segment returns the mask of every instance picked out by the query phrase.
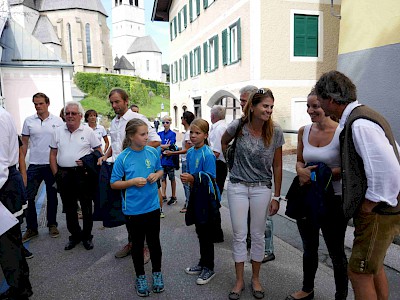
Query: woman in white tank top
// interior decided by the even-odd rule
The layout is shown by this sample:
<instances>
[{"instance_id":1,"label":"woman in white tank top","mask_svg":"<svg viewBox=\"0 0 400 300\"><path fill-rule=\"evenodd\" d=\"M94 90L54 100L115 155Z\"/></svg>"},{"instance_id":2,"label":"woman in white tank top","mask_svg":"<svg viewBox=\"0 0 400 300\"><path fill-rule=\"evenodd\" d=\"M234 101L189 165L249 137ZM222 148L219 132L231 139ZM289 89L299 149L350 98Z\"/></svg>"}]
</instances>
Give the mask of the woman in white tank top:
<instances>
[{"instance_id":1,"label":"woman in white tank top","mask_svg":"<svg viewBox=\"0 0 400 300\"><path fill-rule=\"evenodd\" d=\"M316 166L305 167L308 162L323 162L331 168L333 176L333 186L335 195L333 203L326 203L326 213L319 224L315 224L310 218L305 218L297 220L297 225L302 239L304 252L303 257L303 285L302 289L288 296L286 300L300 299L307 300L314 298L314 280L318 265L319 229L321 229L331 258L333 263L334 275L336 287L335 300L346 299L348 292L347 259L344 250L344 240L347 223L344 217L341 205L340 158L340 150L339 139L340 131L339 124L326 115L321 107L313 89L307 99L307 113L310 115L312 123L299 129L298 138L296 171L299 178L300 185L310 184L311 180L311 172Z\"/></svg>"}]
</instances>

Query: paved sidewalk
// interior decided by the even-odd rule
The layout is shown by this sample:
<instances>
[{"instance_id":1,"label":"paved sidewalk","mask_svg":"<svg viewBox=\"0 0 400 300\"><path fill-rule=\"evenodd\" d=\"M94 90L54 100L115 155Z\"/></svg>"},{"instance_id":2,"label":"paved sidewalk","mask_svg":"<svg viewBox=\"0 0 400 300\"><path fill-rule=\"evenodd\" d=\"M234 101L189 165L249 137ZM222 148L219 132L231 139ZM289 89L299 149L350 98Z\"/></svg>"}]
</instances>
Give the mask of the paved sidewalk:
<instances>
[{"instance_id":1,"label":"paved sidewalk","mask_svg":"<svg viewBox=\"0 0 400 300\"><path fill-rule=\"evenodd\" d=\"M43 227L39 228L39 236L26 244L35 256L29 263L34 294L32 300L62 299L139 299L135 292L133 264L130 257L119 259L114 258L114 253L127 242L127 232L123 226L111 229L103 229L101 222L95 222L93 230L95 248L90 251L85 250L81 244L70 251L65 251L64 246L68 238L64 214L61 214L61 204L58 218L61 237L54 239L49 237L47 228ZM221 207L222 224L225 235L225 242L215 245L215 266L216 276L208 285L200 286L195 283L196 277L185 274L184 268L197 263L199 256L198 242L193 226L187 227L184 223L184 215L178 212L183 204L184 194L178 178L178 204L164 207L166 217L161 222L161 240L163 251L163 270L166 288L162 294L151 294L149 298L162 299L226 299L234 283L234 266L231 254L231 246L232 236L229 211L226 206ZM276 260L262 265L261 276L263 285L266 291L266 299L284 299L289 294L301 287L302 273L302 252L278 238L275 238L275 248ZM333 271L321 262L317 273L316 284L316 299L333 299L334 291ZM245 266L246 289L240 299L253 299L250 290L251 265L247 262ZM147 274L151 274L151 262L145 267ZM353 299L351 290L349 299Z\"/></svg>"}]
</instances>

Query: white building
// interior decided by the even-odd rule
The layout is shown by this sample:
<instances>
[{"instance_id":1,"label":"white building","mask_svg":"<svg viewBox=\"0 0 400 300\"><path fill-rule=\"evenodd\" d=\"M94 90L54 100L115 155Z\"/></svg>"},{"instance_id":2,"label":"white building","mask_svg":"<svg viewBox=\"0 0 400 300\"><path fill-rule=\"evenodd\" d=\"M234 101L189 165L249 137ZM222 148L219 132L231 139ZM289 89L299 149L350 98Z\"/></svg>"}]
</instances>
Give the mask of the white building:
<instances>
[{"instance_id":1,"label":"white building","mask_svg":"<svg viewBox=\"0 0 400 300\"><path fill-rule=\"evenodd\" d=\"M113 56L117 67L119 59L124 56L133 67L134 71L134 75L146 79L158 81L163 81L162 71L161 67L162 63L162 53L154 41L151 36L145 36L145 19L144 0L112 0L112 26L113 30L112 47Z\"/></svg>"},{"instance_id":2,"label":"white building","mask_svg":"<svg viewBox=\"0 0 400 300\"><path fill-rule=\"evenodd\" d=\"M210 120L210 107L215 104L221 104L227 107L227 121L237 118L241 113L238 98L240 88L250 84L260 87L268 87L273 91L275 98L275 105L273 117L283 128L297 130L300 126L311 121L306 112L306 98L312 87L323 72L336 68L339 30L339 20L331 15L331 0L267 0L242 0L238 1L222 0L157 0L154 7L152 19L156 21L166 21L170 23L171 53L170 73L171 83L171 113L174 128L182 130L179 118L186 109L207 120ZM340 1L335 1L335 11L340 10Z\"/></svg>"},{"instance_id":3,"label":"white building","mask_svg":"<svg viewBox=\"0 0 400 300\"><path fill-rule=\"evenodd\" d=\"M72 100L71 89L71 80L73 65L65 62L52 51L32 35L29 31L24 29L20 24L13 20L13 16L20 15L13 13L9 14L7 10L6 0L0 0L0 4L3 9L0 19L0 54L1 58L0 65L0 105L4 106L12 115L17 126L17 131L21 131L23 122L26 117L35 113L35 109L32 100L32 96L38 92L44 92L50 99L50 111L54 114L58 115L65 102Z\"/></svg>"}]
</instances>

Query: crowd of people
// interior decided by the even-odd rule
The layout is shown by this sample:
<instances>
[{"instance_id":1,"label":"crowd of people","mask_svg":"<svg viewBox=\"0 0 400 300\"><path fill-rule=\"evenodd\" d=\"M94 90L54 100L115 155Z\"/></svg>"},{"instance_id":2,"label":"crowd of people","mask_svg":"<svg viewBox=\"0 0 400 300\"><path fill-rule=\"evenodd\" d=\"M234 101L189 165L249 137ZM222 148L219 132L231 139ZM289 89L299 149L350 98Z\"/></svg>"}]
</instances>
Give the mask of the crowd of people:
<instances>
[{"instance_id":1,"label":"crowd of people","mask_svg":"<svg viewBox=\"0 0 400 300\"><path fill-rule=\"evenodd\" d=\"M202 285L209 283L218 273L214 268L214 244L224 239L221 227L220 203L227 175L229 179L226 188L233 234L232 251L236 279L227 295L230 300L239 300L245 287L244 264L249 254L252 269L250 289L254 298L261 299L266 296L259 273L263 262L274 260L272 216L278 212L281 199L283 130L272 118L275 100L271 89L246 86L239 91L243 115L229 124L225 122L225 107L216 104L211 110L211 124L186 110L181 118L185 131L181 148L176 146L176 134L171 129L171 118L165 115L161 120L163 130L158 132L145 116L139 113L139 106L130 105L127 91L117 88L110 92L109 101L116 115L110 126L110 144L104 127L97 124L97 111L84 112L80 102L67 102L62 112L63 119L49 112L50 100L44 93L36 93L32 99L37 113L25 120L22 131L22 145L18 145L18 135L11 115L0 106L0 212L14 215L16 223L9 225L0 236L0 263L9 287L0 299L28 299L33 293L29 278L29 268L25 258L33 257L22 243L39 236L35 200L40 183L45 182L47 195L47 222L50 238L60 237L57 220L57 191L61 198L67 226L70 235L64 249L69 251L81 243L87 251L94 248L93 220L102 220L105 227L126 226L128 237L126 245L114 254L118 259L131 254L136 275L135 284L137 295L145 297L165 290L162 269L162 244L160 240L160 218L164 217L162 209L163 201L172 206L177 203L175 170L182 168L180 179L184 186L185 198L181 213L185 213L186 225L194 224L199 242L199 261L185 269L186 274L197 276L196 283ZM300 290L288 295L286 299L315 299L314 282L318 265L319 230L323 234L333 266L336 289L335 300L346 299L348 295L348 280L352 284L356 300L389 299L389 289L383 266L385 254L394 237L400 233L400 180L399 147L388 122L380 114L357 101L356 88L349 78L335 70L322 75L307 98L307 110L312 122L298 130L296 177L291 186L298 191L298 199L288 197L288 207L295 207L294 213L303 246L303 284ZM348 261L344 250L344 239L347 223L353 217L355 230L352 253ZM151 288L143 266L151 259ZM166 194L167 176L171 184L172 195L168 201ZM22 237L20 225L26 215L26 231ZM29 147L29 169L24 164ZM82 213L82 229L78 217L79 208Z\"/></svg>"}]
</instances>

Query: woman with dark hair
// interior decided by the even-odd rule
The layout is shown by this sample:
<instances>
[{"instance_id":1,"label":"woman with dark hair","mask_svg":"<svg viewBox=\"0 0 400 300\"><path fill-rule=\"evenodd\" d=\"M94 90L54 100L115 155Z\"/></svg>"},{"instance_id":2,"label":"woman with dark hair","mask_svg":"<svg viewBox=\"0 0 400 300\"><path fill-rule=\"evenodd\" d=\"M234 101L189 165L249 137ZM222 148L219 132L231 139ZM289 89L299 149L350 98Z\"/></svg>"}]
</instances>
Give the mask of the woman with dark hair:
<instances>
[{"instance_id":1,"label":"woman with dark hair","mask_svg":"<svg viewBox=\"0 0 400 300\"><path fill-rule=\"evenodd\" d=\"M97 119L98 115L96 111L92 109L90 109L86 111L84 118L87 125L93 129L97 138L98 138L101 143L102 138L103 139L105 144L104 151L105 152L106 152L109 146L109 142L106 130L105 129L102 125L98 124L97 123Z\"/></svg>"},{"instance_id":2,"label":"woman with dark hair","mask_svg":"<svg viewBox=\"0 0 400 300\"><path fill-rule=\"evenodd\" d=\"M311 173L315 171L317 165L308 166L307 163L324 163L331 169L332 175L333 197L329 199L334 201L328 201L324 198L324 214L319 216L319 225L314 220L311 211L307 211L305 217L297 220L297 225L303 244L303 285L302 289L288 296L285 300L294 300L296 299L307 300L314 298L314 280L318 265L319 231L321 230L328 249L329 254L332 260L336 289L335 300L343 300L347 298L348 290L347 259L344 250L344 240L347 223L342 210L340 172L340 150L339 137L341 130L339 124L326 115L324 111L321 107L314 90L312 90L307 99L307 112L310 116L312 123L299 129L298 138L296 171L299 178L299 182L300 186L311 185Z\"/></svg>"},{"instance_id":3,"label":"woman with dark hair","mask_svg":"<svg viewBox=\"0 0 400 300\"><path fill-rule=\"evenodd\" d=\"M247 259L246 237L248 230L248 212L250 211L251 255L252 271L251 288L253 296L258 299L264 298L264 291L260 283L259 274L262 261L264 257L264 250L265 244L264 235L267 213L272 216L278 211L282 178L282 147L284 140L282 129L271 120L274 104L274 97L270 89L260 89L251 93L247 103L244 108L244 115L241 119L235 120L229 125L221 141L223 151L225 152L230 141L236 136L236 145L233 166L230 172L230 180L227 188L230 213L233 231L233 258L235 262L236 283L229 295L229 299L239 299L244 288L244 263ZM274 178L274 196L272 196L272 174Z\"/></svg>"}]
</instances>

